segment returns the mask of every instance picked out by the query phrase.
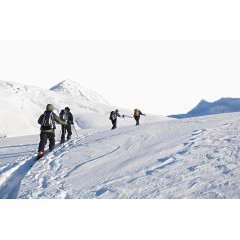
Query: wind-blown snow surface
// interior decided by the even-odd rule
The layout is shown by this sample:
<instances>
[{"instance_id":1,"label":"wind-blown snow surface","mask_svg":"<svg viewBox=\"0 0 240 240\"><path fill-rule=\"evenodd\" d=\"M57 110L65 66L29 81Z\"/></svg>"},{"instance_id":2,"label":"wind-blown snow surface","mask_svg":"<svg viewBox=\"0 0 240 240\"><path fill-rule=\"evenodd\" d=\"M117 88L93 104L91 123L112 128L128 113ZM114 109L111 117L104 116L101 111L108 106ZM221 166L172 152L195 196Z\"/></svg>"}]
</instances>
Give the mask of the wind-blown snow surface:
<instances>
[{"instance_id":1,"label":"wind-blown snow surface","mask_svg":"<svg viewBox=\"0 0 240 240\"><path fill-rule=\"evenodd\" d=\"M30 168L34 161L38 144L38 135L30 136L0 139L0 198L7 198L108 198L113 199L162 198L166 199L175 198L240 198L240 134L239 125L240 113L231 113L176 120L159 122L137 126L126 126L113 130L103 129L79 130L78 135L64 145L57 143L55 148L52 152L47 154Z\"/></svg>"}]
</instances>

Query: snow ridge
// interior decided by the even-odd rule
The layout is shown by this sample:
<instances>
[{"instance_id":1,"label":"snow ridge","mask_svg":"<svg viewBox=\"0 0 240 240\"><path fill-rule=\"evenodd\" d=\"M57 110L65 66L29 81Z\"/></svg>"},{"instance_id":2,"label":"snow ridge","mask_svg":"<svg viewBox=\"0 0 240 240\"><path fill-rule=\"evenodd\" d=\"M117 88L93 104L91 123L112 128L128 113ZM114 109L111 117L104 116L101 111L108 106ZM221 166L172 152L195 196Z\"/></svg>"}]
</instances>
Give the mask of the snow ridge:
<instances>
[{"instance_id":1,"label":"snow ridge","mask_svg":"<svg viewBox=\"0 0 240 240\"><path fill-rule=\"evenodd\" d=\"M71 96L79 98L84 101L84 100L91 101L104 104L108 104L106 100L104 100L101 96L94 92L85 88L84 88L77 83L70 80L64 80L55 86L50 89L52 91L63 94L71 95Z\"/></svg>"}]
</instances>

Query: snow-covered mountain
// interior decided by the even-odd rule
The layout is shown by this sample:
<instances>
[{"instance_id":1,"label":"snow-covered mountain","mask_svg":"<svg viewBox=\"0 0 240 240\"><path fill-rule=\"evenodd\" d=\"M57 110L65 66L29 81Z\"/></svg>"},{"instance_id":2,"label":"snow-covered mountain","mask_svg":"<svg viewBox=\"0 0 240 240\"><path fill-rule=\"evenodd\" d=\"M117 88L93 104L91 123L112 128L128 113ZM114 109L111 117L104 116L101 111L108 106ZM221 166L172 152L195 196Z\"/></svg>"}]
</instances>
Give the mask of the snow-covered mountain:
<instances>
[{"instance_id":1,"label":"snow-covered mountain","mask_svg":"<svg viewBox=\"0 0 240 240\"><path fill-rule=\"evenodd\" d=\"M80 98L82 102L83 101L85 100L99 103L108 104L106 100L105 100L98 94L81 86L77 83L70 80L64 80L55 86L49 89L58 93L65 94L75 97Z\"/></svg>"},{"instance_id":2,"label":"snow-covered mountain","mask_svg":"<svg viewBox=\"0 0 240 240\"><path fill-rule=\"evenodd\" d=\"M184 114L172 115L168 117L181 118L186 118L200 116L215 114L226 113L236 112L240 112L240 98L222 98L220 99L211 103L205 100L201 100L199 104L190 111L188 113Z\"/></svg>"},{"instance_id":3,"label":"snow-covered mountain","mask_svg":"<svg viewBox=\"0 0 240 240\"><path fill-rule=\"evenodd\" d=\"M112 106L109 104L101 97L97 94L89 90L84 89L77 84L69 80L62 82L49 90L33 86L28 86L17 83L5 81L0 81L0 93L1 97L0 106L0 111L1 115L0 122L0 138L3 137L21 136L25 135L38 134L40 127L37 121L39 117L45 110L48 103L54 104L55 109L54 113L59 114L61 110L68 106L73 114L76 129L103 128L111 128L111 123L109 119L109 112L118 108L120 113L129 116L125 119L119 119L118 124L119 126L128 125L133 125L134 121L132 118L133 110L124 109L120 107ZM147 115L147 122L166 120L166 117Z\"/></svg>"},{"instance_id":4,"label":"snow-covered mountain","mask_svg":"<svg viewBox=\"0 0 240 240\"><path fill-rule=\"evenodd\" d=\"M111 199L154 199L158 198L165 199L179 199L188 198L193 199L240 198L240 153L239 149L240 135L239 123L240 113L229 113L184 119L158 122L136 126L122 126L113 131L104 129L87 129L78 131L78 136L74 133L73 138L61 146L57 140L55 149L49 154L46 147L45 156L34 164L39 140L39 135L8 138L0 138L0 198L38 198L56 199L60 198Z\"/></svg>"}]
</instances>

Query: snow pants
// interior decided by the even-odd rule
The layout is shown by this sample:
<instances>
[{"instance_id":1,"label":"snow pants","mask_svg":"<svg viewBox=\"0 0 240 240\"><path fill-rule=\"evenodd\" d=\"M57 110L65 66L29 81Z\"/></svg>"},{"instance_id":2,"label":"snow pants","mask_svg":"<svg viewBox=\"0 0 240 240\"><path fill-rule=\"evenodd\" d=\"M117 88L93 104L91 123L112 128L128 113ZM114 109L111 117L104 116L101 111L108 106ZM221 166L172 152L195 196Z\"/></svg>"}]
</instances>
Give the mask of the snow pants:
<instances>
[{"instance_id":1,"label":"snow pants","mask_svg":"<svg viewBox=\"0 0 240 240\"><path fill-rule=\"evenodd\" d=\"M69 123L65 126L62 125L62 130L61 141L64 142L65 140L65 136L67 132L67 139L68 141L71 137L72 133L71 128L71 124Z\"/></svg>"},{"instance_id":2,"label":"snow pants","mask_svg":"<svg viewBox=\"0 0 240 240\"><path fill-rule=\"evenodd\" d=\"M112 129L115 129L117 126L117 119L113 119L115 120L111 120L112 122L112 126L113 124Z\"/></svg>"},{"instance_id":3,"label":"snow pants","mask_svg":"<svg viewBox=\"0 0 240 240\"><path fill-rule=\"evenodd\" d=\"M53 150L55 146L55 132L41 132L40 137L40 141L39 145L38 152L44 152L44 148L47 143L47 140L49 140L49 149Z\"/></svg>"},{"instance_id":4,"label":"snow pants","mask_svg":"<svg viewBox=\"0 0 240 240\"><path fill-rule=\"evenodd\" d=\"M136 121L136 125L139 125L140 116L134 116L134 118Z\"/></svg>"}]
</instances>

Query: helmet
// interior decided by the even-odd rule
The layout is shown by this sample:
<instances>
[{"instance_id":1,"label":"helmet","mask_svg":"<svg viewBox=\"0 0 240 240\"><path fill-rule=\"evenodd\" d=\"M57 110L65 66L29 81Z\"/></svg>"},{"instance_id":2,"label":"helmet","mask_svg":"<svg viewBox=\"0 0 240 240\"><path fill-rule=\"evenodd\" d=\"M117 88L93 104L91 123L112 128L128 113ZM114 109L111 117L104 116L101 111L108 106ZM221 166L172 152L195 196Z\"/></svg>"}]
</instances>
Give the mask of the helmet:
<instances>
[{"instance_id":1,"label":"helmet","mask_svg":"<svg viewBox=\"0 0 240 240\"><path fill-rule=\"evenodd\" d=\"M65 111L66 109L69 113L70 112L70 108L69 107L65 107Z\"/></svg>"},{"instance_id":2,"label":"helmet","mask_svg":"<svg viewBox=\"0 0 240 240\"><path fill-rule=\"evenodd\" d=\"M54 109L54 106L52 104L48 104L46 107L46 110L51 111L55 110Z\"/></svg>"},{"instance_id":3,"label":"helmet","mask_svg":"<svg viewBox=\"0 0 240 240\"><path fill-rule=\"evenodd\" d=\"M119 112L118 108L117 110L116 108L115 112Z\"/></svg>"}]
</instances>

